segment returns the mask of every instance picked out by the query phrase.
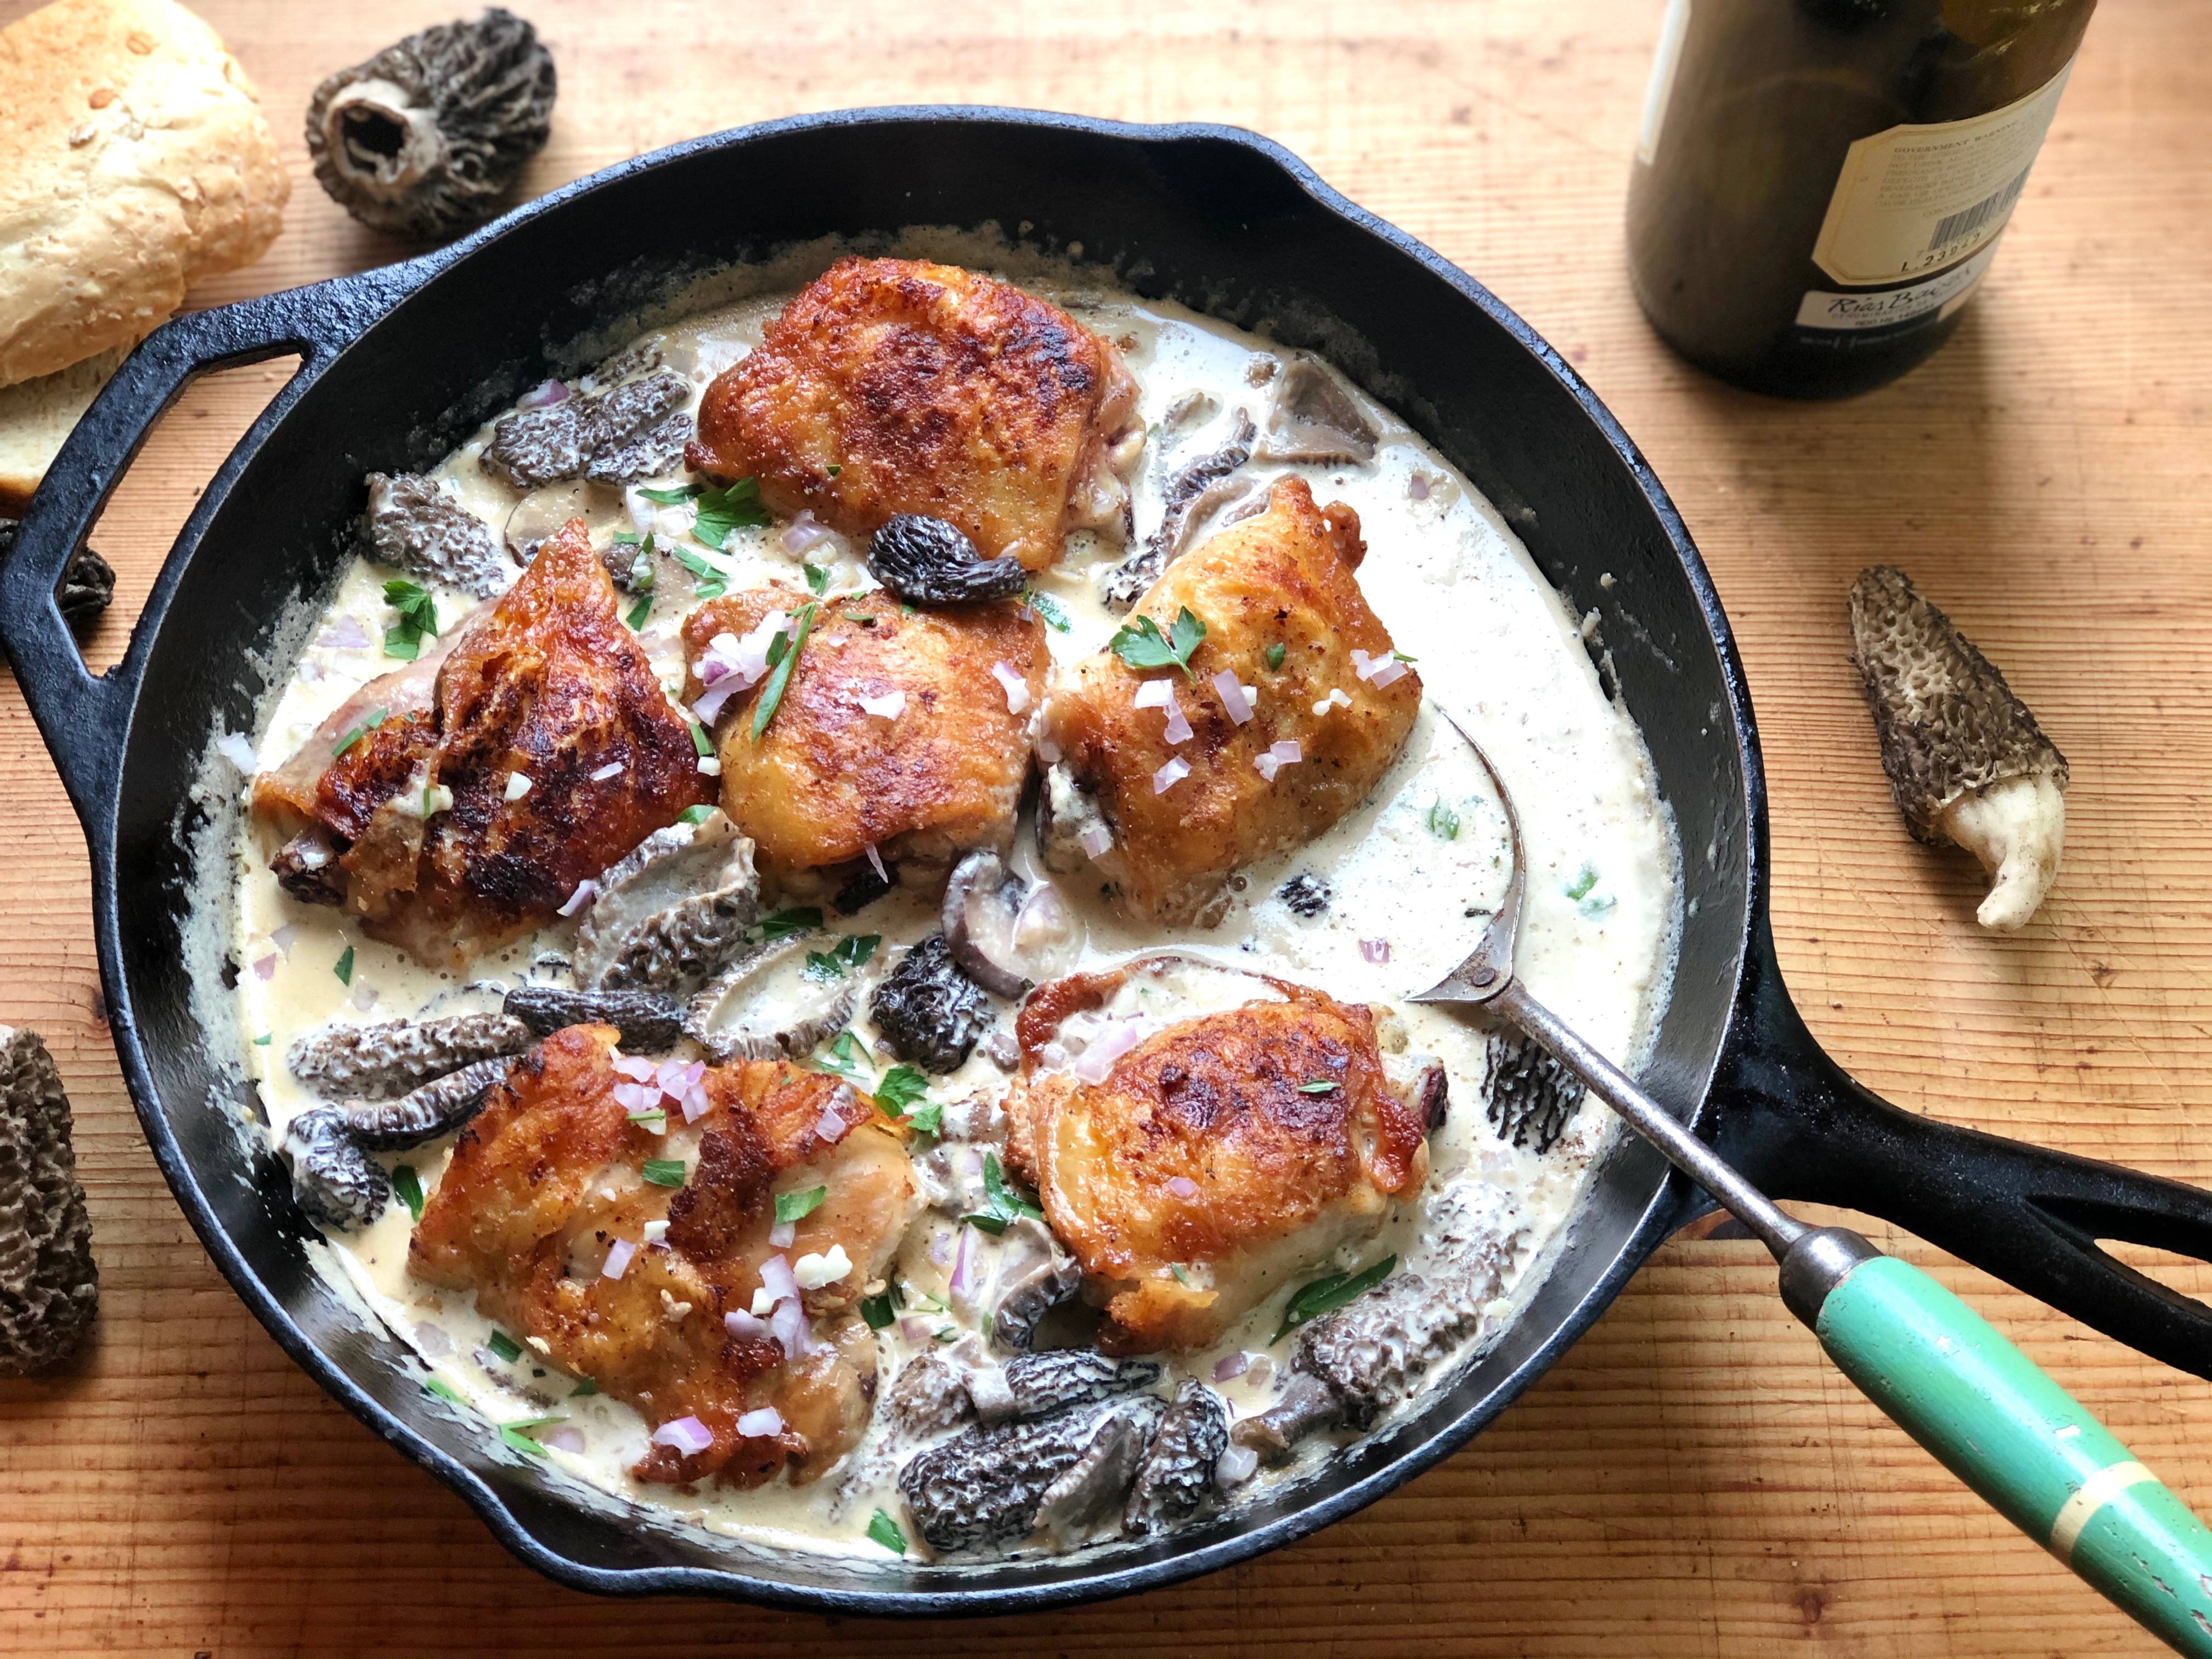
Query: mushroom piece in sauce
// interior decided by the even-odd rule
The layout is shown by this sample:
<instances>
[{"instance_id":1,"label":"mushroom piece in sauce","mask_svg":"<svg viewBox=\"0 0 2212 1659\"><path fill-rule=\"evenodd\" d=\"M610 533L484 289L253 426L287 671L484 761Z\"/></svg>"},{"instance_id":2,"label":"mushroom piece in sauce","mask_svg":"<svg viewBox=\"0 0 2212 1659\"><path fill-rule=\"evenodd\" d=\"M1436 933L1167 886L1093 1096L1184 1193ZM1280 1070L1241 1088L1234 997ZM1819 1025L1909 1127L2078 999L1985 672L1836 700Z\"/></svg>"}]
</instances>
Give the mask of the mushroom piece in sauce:
<instances>
[{"instance_id":1,"label":"mushroom piece in sauce","mask_svg":"<svg viewBox=\"0 0 2212 1659\"><path fill-rule=\"evenodd\" d=\"M578 982L591 989L650 989L681 997L699 988L739 951L757 914L758 881L752 866L753 845L719 809L712 809L696 823L680 822L655 831L601 875L597 895L577 932L574 962Z\"/></svg>"}]
</instances>

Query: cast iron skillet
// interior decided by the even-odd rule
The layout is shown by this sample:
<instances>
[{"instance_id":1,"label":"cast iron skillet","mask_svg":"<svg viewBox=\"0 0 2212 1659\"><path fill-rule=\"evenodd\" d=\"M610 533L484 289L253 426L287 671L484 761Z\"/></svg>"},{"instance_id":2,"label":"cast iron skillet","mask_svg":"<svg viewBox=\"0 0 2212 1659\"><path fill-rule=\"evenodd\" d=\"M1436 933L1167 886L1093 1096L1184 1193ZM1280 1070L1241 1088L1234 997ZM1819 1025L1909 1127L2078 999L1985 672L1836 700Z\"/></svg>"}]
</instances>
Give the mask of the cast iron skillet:
<instances>
[{"instance_id":1,"label":"cast iron skillet","mask_svg":"<svg viewBox=\"0 0 2212 1659\"><path fill-rule=\"evenodd\" d=\"M1600 611L1622 696L1642 728L1680 828L1690 908L1672 1006L1644 1080L1778 1197L1831 1201L1888 1218L2149 1354L2212 1376L2212 1311L2117 1263L2095 1241L2112 1237L2212 1258L2212 1198L2192 1188L1905 1115L1861 1089L1814 1045L1781 986L1766 920L1765 799L1750 704L1726 622L1690 537L1633 444L1558 356L1487 291L1433 252L1346 202L1279 147L1231 128L1138 126L1004 110L908 107L806 117L711 137L611 168L524 208L462 244L405 264L175 320L126 362L62 451L0 580L0 633L87 833L106 1000L121 1063L155 1157L218 1267L284 1349L357 1417L456 1490L517 1555L554 1578L594 1592L709 1594L848 1613L1000 1612L1092 1599L1167 1583L1249 1558L1353 1512L1464 1444L1594 1321L1653 1248L1706 1204L1642 1143L1621 1138L1548 1278L1493 1347L1414 1419L1358 1443L1316 1479L1156 1543L962 1570L779 1556L580 1506L424 1392L405 1348L363 1328L316 1276L280 1170L245 1155L234 1121L249 1100L191 1018L179 944L195 772L215 724L250 730L257 686L247 664L288 599L334 580L368 470L425 466L531 383L577 368L587 335L707 270L820 235L994 223L1024 244L1102 263L1130 286L1324 351L1411 422L1497 503L1575 610ZM211 480L167 562L118 668L89 676L55 606L57 578L159 414L197 374L296 351L303 364Z\"/></svg>"}]
</instances>

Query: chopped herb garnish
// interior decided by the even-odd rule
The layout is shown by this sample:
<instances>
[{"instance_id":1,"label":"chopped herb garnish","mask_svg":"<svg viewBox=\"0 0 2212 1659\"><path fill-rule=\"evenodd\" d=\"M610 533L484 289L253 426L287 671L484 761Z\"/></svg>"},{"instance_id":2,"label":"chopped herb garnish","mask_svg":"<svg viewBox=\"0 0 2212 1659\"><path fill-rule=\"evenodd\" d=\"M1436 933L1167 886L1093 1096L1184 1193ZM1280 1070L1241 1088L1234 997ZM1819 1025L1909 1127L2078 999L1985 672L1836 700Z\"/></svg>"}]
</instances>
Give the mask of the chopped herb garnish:
<instances>
[{"instance_id":1,"label":"chopped herb garnish","mask_svg":"<svg viewBox=\"0 0 2212 1659\"><path fill-rule=\"evenodd\" d=\"M1326 1079L1314 1079L1297 1085L1297 1091L1303 1094L1317 1095L1336 1091L1340 1086L1335 1081Z\"/></svg>"},{"instance_id":2,"label":"chopped herb garnish","mask_svg":"<svg viewBox=\"0 0 2212 1659\"><path fill-rule=\"evenodd\" d=\"M407 660L416 660L419 655L421 635L402 624L386 629L383 653L386 657Z\"/></svg>"},{"instance_id":3,"label":"chopped herb garnish","mask_svg":"<svg viewBox=\"0 0 2212 1659\"><path fill-rule=\"evenodd\" d=\"M777 635L778 641L788 639L788 648L778 661L774 641L768 653L774 667L756 704L750 728L752 738L759 740L777 709L816 616L817 607L811 602L800 607L789 634Z\"/></svg>"},{"instance_id":4,"label":"chopped herb garnish","mask_svg":"<svg viewBox=\"0 0 2212 1659\"><path fill-rule=\"evenodd\" d=\"M1276 642L1267 647L1263 655L1270 670L1280 670L1286 654L1286 646L1281 642Z\"/></svg>"},{"instance_id":5,"label":"chopped herb garnish","mask_svg":"<svg viewBox=\"0 0 2212 1659\"><path fill-rule=\"evenodd\" d=\"M586 1377L580 1380L576 1387L571 1390L568 1397L572 1399L596 1395L599 1391L595 1380Z\"/></svg>"},{"instance_id":6,"label":"chopped herb garnish","mask_svg":"<svg viewBox=\"0 0 2212 1659\"><path fill-rule=\"evenodd\" d=\"M1428 815L1427 824L1431 833L1446 841L1455 840L1461 826L1461 821L1457 814L1447 806L1440 797L1433 804Z\"/></svg>"},{"instance_id":7,"label":"chopped herb garnish","mask_svg":"<svg viewBox=\"0 0 2212 1659\"><path fill-rule=\"evenodd\" d=\"M1056 599L1033 587L1024 589L1020 597L1021 603L1026 605L1054 630L1065 633L1070 630L1073 623L1065 608Z\"/></svg>"},{"instance_id":8,"label":"chopped herb garnish","mask_svg":"<svg viewBox=\"0 0 2212 1659\"><path fill-rule=\"evenodd\" d=\"M467 1403L462 1395L442 1378L433 1376L425 1379L423 1385L427 1391L437 1397L456 1405L464 1405Z\"/></svg>"},{"instance_id":9,"label":"chopped herb garnish","mask_svg":"<svg viewBox=\"0 0 2212 1659\"><path fill-rule=\"evenodd\" d=\"M856 1039L850 1030L842 1031L829 1044L829 1058L821 1063L820 1068L856 1081L866 1076L868 1069L860 1060Z\"/></svg>"},{"instance_id":10,"label":"chopped herb garnish","mask_svg":"<svg viewBox=\"0 0 2212 1659\"><path fill-rule=\"evenodd\" d=\"M818 906L804 906L778 910L759 919L762 942L769 943L823 927L823 913Z\"/></svg>"},{"instance_id":11,"label":"chopped herb garnish","mask_svg":"<svg viewBox=\"0 0 2212 1659\"><path fill-rule=\"evenodd\" d=\"M726 590L726 575L701 555L679 546L672 550L678 562L695 577L695 596L703 600L720 597Z\"/></svg>"},{"instance_id":12,"label":"chopped herb garnish","mask_svg":"<svg viewBox=\"0 0 2212 1659\"><path fill-rule=\"evenodd\" d=\"M806 1217L820 1206L826 1197L828 1189L826 1184L805 1190L777 1194L774 1201L775 1219L779 1224L793 1223Z\"/></svg>"},{"instance_id":13,"label":"chopped herb garnish","mask_svg":"<svg viewBox=\"0 0 2212 1659\"><path fill-rule=\"evenodd\" d=\"M649 594L641 593L625 617L626 623L634 631L641 629L649 617L653 601Z\"/></svg>"},{"instance_id":14,"label":"chopped herb garnish","mask_svg":"<svg viewBox=\"0 0 2212 1659\"><path fill-rule=\"evenodd\" d=\"M1272 1340L1279 1341L1292 1330L1353 1300L1387 1279L1397 1263L1395 1253L1357 1274L1338 1273L1311 1282L1293 1294L1285 1308L1282 1322Z\"/></svg>"},{"instance_id":15,"label":"chopped herb garnish","mask_svg":"<svg viewBox=\"0 0 2212 1659\"><path fill-rule=\"evenodd\" d=\"M1188 1288L1191 1283L1190 1279L1182 1266L1179 1264L1170 1264L1170 1272L1178 1283Z\"/></svg>"},{"instance_id":16,"label":"chopped herb garnish","mask_svg":"<svg viewBox=\"0 0 2212 1659\"><path fill-rule=\"evenodd\" d=\"M1026 1217L1042 1221L1042 1211L1034 1203L1026 1199L1006 1179L995 1153L985 1152L983 1162L984 1190L989 1207L986 1212L969 1214L962 1218L989 1234L1000 1235L1012 1221Z\"/></svg>"},{"instance_id":17,"label":"chopped herb garnish","mask_svg":"<svg viewBox=\"0 0 2212 1659\"><path fill-rule=\"evenodd\" d=\"M398 612L399 622L386 631L385 655L410 661L417 659L422 640L425 635L434 636L438 632L434 597L424 587L406 580L390 580L384 584L384 599Z\"/></svg>"},{"instance_id":18,"label":"chopped herb garnish","mask_svg":"<svg viewBox=\"0 0 2212 1659\"><path fill-rule=\"evenodd\" d=\"M1417 662L1418 659L1412 655L1393 648L1390 656L1392 659L1400 663L1411 664Z\"/></svg>"},{"instance_id":19,"label":"chopped herb garnish","mask_svg":"<svg viewBox=\"0 0 2212 1659\"><path fill-rule=\"evenodd\" d=\"M252 1040L254 1046L266 1047L270 1045L273 1039L273 1033L266 1033Z\"/></svg>"},{"instance_id":20,"label":"chopped herb garnish","mask_svg":"<svg viewBox=\"0 0 2212 1659\"><path fill-rule=\"evenodd\" d=\"M874 1091L874 1097L889 1115L896 1118L907 1116L911 1107L927 1094L929 1079L915 1066L902 1064L892 1066L884 1073Z\"/></svg>"},{"instance_id":21,"label":"chopped herb garnish","mask_svg":"<svg viewBox=\"0 0 2212 1659\"><path fill-rule=\"evenodd\" d=\"M1124 626L1110 639L1109 648L1133 669L1145 669L1172 666L1180 668L1193 680L1197 677L1188 660L1192 653L1206 635L1206 625L1187 608L1182 607L1164 636L1152 618L1141 616Z\"/></svg>"},{"instance_id":22,"label":"chopped herb garnish","mask_svg":"<svg viewBox=\"0 0 2212 1659\"><path fill-rule=\"evenodd\" d=\"M514 1449L538 1457L548 1456L547 1449L522 1431L566 1421L565 1416L550 1414L520 1419L498 1425L498 1436L502 1443Z\"/></svg>"},{"instance_id":23,"label":"chopped herb garnish","mask_svg":"<svg viewBox=\"0 0 2212 1659\"><path fill-rule=\"evenodd\" d=\"M334 964L333 972L342 984L350 985L355 964L356 954L355 948L349 945L343 951Z\"/></svg>"},{"instance_id":24,"label":"chopped herb garnish","mask_svg":"<svg viewBox=\"0 0 2212 1659\"><path fill-rule=\"evenodd\" d=\"M715 809L710 805L696 805L684 809L679 815L679 821L696 826L704 823Z\"/></svg>"},{"instance_id":25,"label":"chopped herb garnish","mask_svg":"<svg viewBox=\"0 0 2212 1659\"><path fill-rule=\"evenodd\" d=\"M394 1192L409 1210L413 1219L419 1222L422 1216L425 1200L417 1173L410 1164L402 1164L394 1167L391 1174L391 1183Z\"/></svg>"},{"instance_id":26,"label":"chopped herb garnish","mask_svg":"<svg viewBox=\"0 0 2212 1659\"><path fill-rule=\"evenodd\" d=\"M806 583L811 591L818 596L826 594L831 573L828 568L802 562L802 568Z\"/></svg>"},{"instance_id":27,"label":"chopped herb garnish","mask_svg":"<svg viewBox=\"0 0 2212 1659\"><path fill-rule=\"evenodd\" d=\"M1586 861L1583 864L1573 879L1565 890L1567 896L1578 901L1585 897L1596 885L1600 878L1598 871L1593 864Z\"/></svg>"},{"instance_id":28,"label":"chopped herb garnish","mask_svg":"<svg viewBox=\"0 0 2212 1659\"><path fill-rule=\"evenodd\" d=\"M805 953L804 974L806 978L820 982L833 981L843 976L844 969L833 956L819 951L811 951Z\"/></svg>"},{"instance_id":29,"label":"chopped herb garnish","mask_svg":"<svg viewBox=\"0 0 2212 1659\"><path fill-rule=\"evenodd\" d=\"M686 1164L682 1158L671 1159L646 1159L641 1164L641 1176L648 1183L672 1188L681 1188L684 1183L686 1174Z\"/></svg>"},{"instance_id":30,"label":"chopped herb garnish","mask_svg":"<svg viewBox=\"0 0 2212 1659\"><path fill-rule=\"evenodd\" d=\"M850 969L857 969L870 959L881 942L881 935L847 935L827 952L810 951L806 957L806 976L820 981L836 981Z\"/></svg>"},{"instance_id":31,"label":"chopped herb garnish","mask_svg":"<svg viewBox=\"0 0 2212 1659\"><path fill-rule=\"evenodd\" d=\"M666 1121L666 1115L664 1109L654 1108L647 1109L629 1111L626 1115L629 1121L650 1127L656 1126L665 1127Z\"/></svg>"},{"instance_id":32,"label":"chopped herb garnish","mask_svg":"<svg viewBox=\"0 0 2212 1659\"><path fill-rule=\"evenodd\" d=\"M703 489L697 497L697 513L691 533L702 544L720 550L730 532L738 528L763 528L771 521L769 514L760 504L757 480L747 477L720 489Z\"/></svg>"},{"instance_id":33,"label":"chopped herb garnish","mask_svg":"<svg viewBox=\"0 0 2212 1659\"><path fill-rule=\"evenodd\" d=\"M661 506L678 505L699 496L704 487L693 483L665 489L638 487L637 493L642 498Z\"/></svg>"},{"instance_id":34,"label":"chopped herb garnish","mask_svg":"<svg viewBox=\"0 0 2212 1659\"><path fill-rule=\"evenodd\" d=\"M915 1132L935 1136L941 1133L941 1120L945 1107L943 1102L932 1102L908 1111L903 1121Z\"/></svg>"},{"instance_id":35,"label":"chopped herb garnish","mask_svg":"<svg viewBox=\"0 0 2212 1659\"><path fill-rule=\"evenodd\" d=\"M877 619L873 614L842 613L843 620L860 625L872 625Z\"/></svg>"},{"instance_id":36,"label":"chopped herb garnish","mask_svg":"<svg viewBox=\"0 0 2212 1659\"><path fill-rule=\"evenodd\" d=\"M379 727L387 717L387 710L380 708L371 712L360 725L349 729L332 749L333 758L342 756L368 732Z\"/></svg>"},{"instance_id":37,"label":"chopped herb garnish","mask_svg":"<svg viewBox=\"0 0 2212 1659\"><path fill-rule=\"evenodd\" d=\"M859 1305L863 1318L872 1329L882 1329L889 1326L906 1304L897 1280L888 1280L882 1294L863 1298Z\"/></svg>"},{"instance_id":38,"label":"chopped herb garnish","mask_svg":"<svg viewBox=\"0 0 2212 1659\"><path fill-rule=\"evenodd\" d=\"M492 1353L503 1362L513 1363L520 1359L522 1352L522 1346L514 1338L497 1328L494 1328L487 1338L486 1346Z\"/></svg>"},{"instance_id":39,"label":"chopped herb garnish","mask_svg":"<svg viewBox=\"0 0 2212 1659\"><path fill-rule=\"evenodd\" d=\"M1581 900L1577 906L1579 913L1586 918L1595 920L1610 913L1617 905L1617 898L1612 894L1593 892Z\"/></svg>"},{"instance_id":40,"label":"chopped herb garnish","mask_svg":"<svg viewBox=\"0 0 2212 1659\"><path fill-rule=\"evenodd\" d=\"M641 537L634 531L618 531L612 533L611 540L617 544L628 545L641 545Z\"/></svg>"},{"instance_id":41,"label":"chopped herb garnish","mask_svg":"<svg viewBox=\"0 0 2212 1659\"><path fill-rule=\"evenodd\" d=\"M826 469L827 477L833 477L839 476L843 469L840 464L830 464Z\"/></svg>"},{"instance_id":42,"label":"chopped herb garnish","mask_svg":"<svg viewBox=\"0 0 2212 1659\"><path fill-rule=\"evenodd\" d=\"M902 1555L906 1554L907 1544L905 1534L896 1522L881 1507L874 1510L866 1530L866 1537L888 1551Z\"/></svg>"},{"instance_id":43,"label":"chopped herb garnish","mask_svg":"<svg viewBox=\"0 0 2212 1659\"><path fill-rule=\"evenodd\" d=\"M688 722L689 730L696 754L702 758L711 757L714 751L711 740L704 726L698 721L694 720Z\"/></svg>"}]
</instances>

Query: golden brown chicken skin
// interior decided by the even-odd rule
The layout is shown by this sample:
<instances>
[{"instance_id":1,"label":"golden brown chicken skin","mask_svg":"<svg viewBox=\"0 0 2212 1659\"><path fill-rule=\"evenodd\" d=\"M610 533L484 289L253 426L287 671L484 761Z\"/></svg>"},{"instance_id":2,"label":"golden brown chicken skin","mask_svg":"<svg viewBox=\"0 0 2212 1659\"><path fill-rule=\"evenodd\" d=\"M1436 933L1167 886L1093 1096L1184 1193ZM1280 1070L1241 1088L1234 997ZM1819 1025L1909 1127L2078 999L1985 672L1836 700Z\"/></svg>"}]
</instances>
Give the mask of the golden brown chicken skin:
<instances>
[{"instance_id":1,"label":"golden brown chicken skin","mask_svg":"<svg viewBox=\"0 0 2212 1659\"><path fill-rule=\"evenodd\" d=\"M1082 661L1055 686L1043 709L1042 732L1062 750L1066 777L1103 812L1115 846L1094 862L1114 885L1116 905L1133 919L1165 926L1201 919L1237 867L1295 848L1326 830L1364 799L1398 756L1418 717L1422 683L1410 669L1384 689L1360 678L1352 653L1388 659L1393 642L1362 594L1355 574L1365 551L1356 514L1340 503L1319 509L1303 479L1279 481L1264 513L1227 528L1173 563L1132 612L1167 633L1185 608L1205 624L1206 635L1190 658L1194 678L1172 667L1137 671L1108 649ZM1167 712L1133 703L1140 684L1167 679L1194 734L1178 745L1166 741ZM1254 691L1252 719L1236 722L1212 678L1225 670ZM1304 757L1267 775L1258 759L1280 741L1296 741ZM1164 790L1154 787L1160 769L1178 759L1190 770ZM1073 867L1068 855L1048 846L1048 860L1064 872ZM1284 647L1279 668L1268 665L1269 648Z\"/></svg>"},{"instance_id":2,"label":"golden brown chicken skin","mask_svg":"<svg viewBox=\"0 0 2212 1659\"><path fill-rule=\"evenodd\" d=\"M420 665L367 686L319 729L285 766L255 780L254 808L286 836L312 824L337 847L343 907L371 936L404 946L427 964L450 969L550 920L575 889L690 806L714 800L684 717L668 703L647 658L617 615L616 593L580 520L543 544L535 560L489 613L453 635L427 690ZM434 785L451 791L452 805L424 820L423 792ZM509 776L529 778L528 793L509 799ZM623 769L607 779L592 775L614 762Z\"/></svg>"},{"instance_id":3,"label":"golden brown chicken skin","mask_svg":"<svg viewBox=\"0 0 2212 1659\"><path fill-rule=\"evenodd\" d=\"M1105 1310L1100 1347L1121 1354L1201 1348L1218 1340L1250 1309L1349 1241L1370 1235L1422 1187L1428 1171L1427 1115L1418 1097L1403 1099L1385 1073L1371 1011L1285 981L1265 981L1277 997L1198 1016L1158 1030L1115 1060L1102 1083L1085 1083L1072 1071L1042 1071L1038 1054L1071 1013L1102 1006L1136 967L1052 981L1030 994L1019 1018L1023 1071L1007 1101L1009 1164L1035 1187L1049 1226L1084 1267L1086 1297Z\"/></svg>"},{"instance_id":4,"label":"golden brown chicken skin","mask_svg":"<svg viewBox=\"0 0 2212 1659\"><path fill-rule=\"evenodd\" d=\"M806 509L846 535L866 536L897 514L924 514L957 525L987 557L1011 555L1033 570L1054 562L1070 529L1123 529L1127 496L1113 468L1133 455L1136 386L1113 349L1060 310L1009 284L956 267L917 260L845 258L801 291L766 329L760 348L716 378L705 392L687 460L691 468L730 477L757 477L763 501L785 514Z\"/></svg>"},{"instance_id":5,"label":"golden brown chicken skin","mask_svg":"<svg viewBox=\"0 0 2212 1659\"><path fill-rule=\"evenodd\" d=\"M1028 710L1042 694L1049 657L1042 623L1009 603L906 613L884 592L814 602L808 594L775 585L732 594L704 605L685 623L690 702L702 692L696 664L717 635L743 637L773 611L793 616L812 601L817 617L763 735L752 737L754 713L769 682L725 703L717 719L723 810L754 842L762 869L781 877L860 859L872 844L885 861L940 865L967 848L1009 845L1029 765ZM994 666L1003 664L1026 690L1024 712L1016 713ZM895 714L867 712L860 700L902 697Z\"/></svg>"},{"instance_id":6,"label":"golden brown chicken skin","mask_svg":"<svg viewBox=\"0 0 2212 1659\"><path fill-rule=\"evenodd\" d=\"M858 1441L872 1408L875 1365L873 1337L852 1310L867 1281L883 1270L919 1202L900 1136L872 1106L834 1079L769 1061L708 1069L702 1081L710 1104L693 1125L667 1100L667 1130L653 1134L616 1098L616 1032L607 1026L577 1026L556 1032L515 1066L462 1134L412 1236L410 1268L428 1283L475 1291L478 1309L523 1338L542 1340L550 1358L635 1407L654 1426L692 1416L714 1438L696 1454L655 1443L633 1472L642 1480L684 1483L717 1475L732 1486L758 1486L788 1468L800 1483L817 1478ZM841 1279L803 1295L814 1346L793 1358L770 1336L732 1334L723 1316L750 1309L769 1258L826 1253L842 1246L854 1267ZM775 1192L828 1188L782 1251L769 1245ZM676 1190L642 1179L647 1159L683 1159L686 1181ZM772 1434L738 1434L739 1418L773 1407L784 1425ZM604 1272L617 1240L635 1249L617 1279ZM647 1223L668 1223L662 1245L644 1243Z\"/></svg>"}]
</instances>

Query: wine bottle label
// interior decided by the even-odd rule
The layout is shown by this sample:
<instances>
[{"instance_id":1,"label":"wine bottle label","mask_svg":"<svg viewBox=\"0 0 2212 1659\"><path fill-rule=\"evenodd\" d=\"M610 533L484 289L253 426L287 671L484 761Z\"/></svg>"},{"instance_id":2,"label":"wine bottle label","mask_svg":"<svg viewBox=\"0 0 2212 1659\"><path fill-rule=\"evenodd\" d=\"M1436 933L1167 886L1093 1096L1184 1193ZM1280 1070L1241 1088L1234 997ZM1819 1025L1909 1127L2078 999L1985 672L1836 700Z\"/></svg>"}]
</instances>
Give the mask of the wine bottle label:
<instances>
[{"instance_id":1,"label":"wine bottle label","mask_svg":"<svg viewBox=\"0 0 2212 1659\"><path fill-rule=\"evenodd\" d=\"M1964 304L1989 268L1997 249L1987 245L1965 262L1916 284L1877 291L1840 292L1814 289L1804 294L1796 319L1801 343L1837 346L1864 344L1943 319Z\"/></svg>"},{"instance_id":2,"label":"wine bottle label","mask_svg":"<svg viewBox=\"0 0 2212 1659\"><path fill-rule=\"evenodd\" d=\"M1898 125L1851 143L1812 253L1817 265L1840 285L1862 287L1894 283L1948 270L1993 242L2004 227L2048 129L2071 66L2070 63L2043 87L2009 105L1975 118L1939 124Z\"/></svg>"}]
</instances>

